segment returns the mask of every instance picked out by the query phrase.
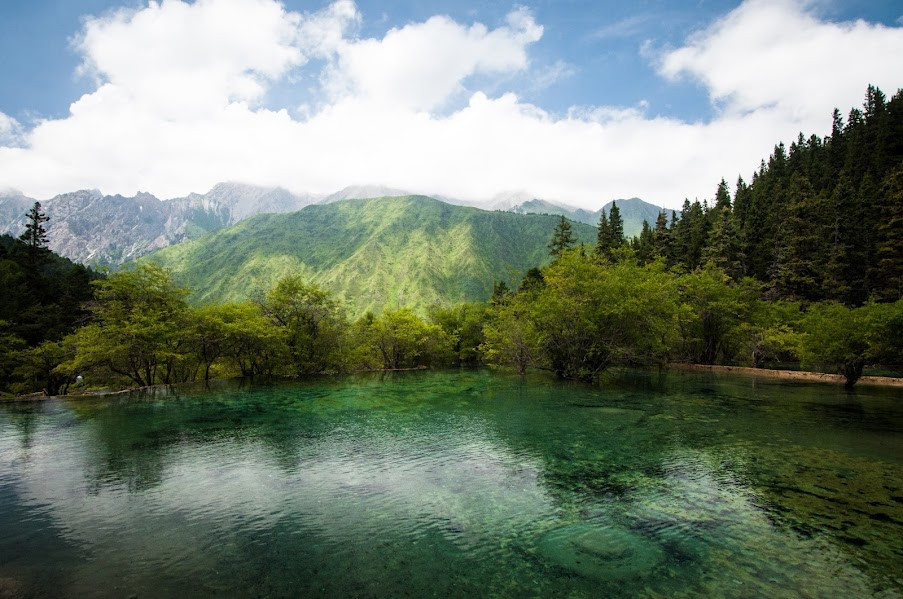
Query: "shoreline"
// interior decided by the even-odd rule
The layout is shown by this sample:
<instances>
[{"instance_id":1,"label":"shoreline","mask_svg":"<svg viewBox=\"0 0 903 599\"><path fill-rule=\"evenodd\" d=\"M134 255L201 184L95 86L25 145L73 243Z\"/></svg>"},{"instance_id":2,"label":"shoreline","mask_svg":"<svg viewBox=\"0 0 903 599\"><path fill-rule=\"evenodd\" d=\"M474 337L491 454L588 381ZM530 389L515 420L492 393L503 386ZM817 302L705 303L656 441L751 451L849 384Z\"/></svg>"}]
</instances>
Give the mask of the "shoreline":
<instances>
[{"instance_id":1,"label":"shoreline","mask_svg":"<svg viewBox=\"0 0 903 599\"><path fill-rule=\"evenodd\" d=\"M845 379L844 375L804 371L783 370L723 365L710 365L674 362L666 364L666 368L687 372L706 372L744 375L781 380L822 383L836 385L844 385ZM7 403L32 402L56 399L71 400L102 398L152 389L197 384L196 381L166 385L162 384L108 391L49 396L38 394L31 394L0 399L0 404ZM903 377L863 376L857 381L856 386L889 387L903 387ZM419 367L406 369L392 369L364 372L389 372L426 370L430 368ZM209 382L231 380L230 377L222 379L213 379Z\"/></svg>"},{"instance_id":2,"label":"shoreline","mask_svg":"<svg viewBox=\"0 0 903 599\"><path fill-rule=\"evenodd\" d=\"M741 374L767 378L844 385L846 380L843 375L805 371L782 370L750 367L680 363L669 363L666 367L689 372L708 372ZM862 376L853 387L864 386L903 387L903 378L878 376Z\"/></svg>"}]
</instances>

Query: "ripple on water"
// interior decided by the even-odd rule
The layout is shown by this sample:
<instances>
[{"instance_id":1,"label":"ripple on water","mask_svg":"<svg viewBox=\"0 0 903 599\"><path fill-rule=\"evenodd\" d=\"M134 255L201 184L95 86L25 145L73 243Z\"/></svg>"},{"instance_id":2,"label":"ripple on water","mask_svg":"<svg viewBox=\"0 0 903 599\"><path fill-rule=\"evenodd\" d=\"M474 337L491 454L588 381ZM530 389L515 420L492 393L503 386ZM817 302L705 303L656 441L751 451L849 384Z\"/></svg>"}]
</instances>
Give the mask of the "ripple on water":
<instances>
[{"instance_id":1,"label":"ripple on water","mask_svg":"<svg viewBox=\"0 0 903 599\"><path fill-rule=\"evenodd\" d=\"M631 529L612 523L603 525L580 522L553 529L544 534L537 543L540 554L552 563L585 577L603 582L620 581L643 578L664 560L664 553L658 545Z\"/></svg>"}]
</instances>

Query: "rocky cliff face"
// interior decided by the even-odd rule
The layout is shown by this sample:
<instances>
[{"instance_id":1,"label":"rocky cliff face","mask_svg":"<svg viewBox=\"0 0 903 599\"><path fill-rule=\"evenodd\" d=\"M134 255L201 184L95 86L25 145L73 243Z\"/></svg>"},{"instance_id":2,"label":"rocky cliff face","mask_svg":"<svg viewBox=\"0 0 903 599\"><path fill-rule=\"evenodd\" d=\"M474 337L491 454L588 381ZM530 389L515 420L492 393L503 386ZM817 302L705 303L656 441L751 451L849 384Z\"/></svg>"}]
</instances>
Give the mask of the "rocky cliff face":
<instances>
[{"instance_id":1,"label":"rocky cliff face","mask_svg":"<svg viewBox=\"0 0 903 599\"><path fill-rule=\"evenodd\" d=\"M196 194L164 201L148 193L138 193L135 197L105 196L96 190L85 190L62 194L41 202L42 210L50 219L46 225L52 250L73 260L88 264L114 266L161 248L195 238L263 212L294 212L320 198L309 195L297 195L280 188L268 188L222 182L206 194ZM25 229L25 213L35 200L15 192L0 193L0 232L17 236Z\"/></svg>"}]
</instances>

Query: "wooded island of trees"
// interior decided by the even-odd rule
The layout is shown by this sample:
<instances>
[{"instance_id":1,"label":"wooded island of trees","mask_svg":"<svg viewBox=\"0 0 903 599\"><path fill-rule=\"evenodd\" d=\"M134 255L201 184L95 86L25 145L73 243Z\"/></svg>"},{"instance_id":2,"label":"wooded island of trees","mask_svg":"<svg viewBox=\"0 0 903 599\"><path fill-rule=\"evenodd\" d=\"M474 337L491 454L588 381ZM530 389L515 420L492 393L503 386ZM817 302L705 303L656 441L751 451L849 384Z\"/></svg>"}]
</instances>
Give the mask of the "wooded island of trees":
<instances>
[{"instance_id":1,"label":"wooded island of trees","mask_svg":"<svg viewBox=\"0 0 903 599\"><path fill-rule=\"evenodd\" d=\"M39 203L29 213L29 226L21 238L0 237L0 392L64 394L81 375L88 387L165 384L227 376L294 375L432 366L485 364L550 370L562 377L593 381L611 365L646 366L676 361L765 367L790 364L843 374L852 386L869 364L898 365L903 361L903 96L899 91L889 102L878 88L868 87L864 109L852 109L845 121L836 110L829 137L800 137L787 148L781 143L747 182L740 178L732 192L722 179L711 202L685 201L680 215L663 212L655 223L646 223L639 237L626 240L616 204L600 219L596 246L576 246L564 216L550 243L551 264L529 270L515 290L500 282L488 302L432 308L425 318L406 308L351 319L329 292L294 275L251 302L192 306L166 271L150 262L104 276L48 252Z\"/></svg>"}]
</instances>

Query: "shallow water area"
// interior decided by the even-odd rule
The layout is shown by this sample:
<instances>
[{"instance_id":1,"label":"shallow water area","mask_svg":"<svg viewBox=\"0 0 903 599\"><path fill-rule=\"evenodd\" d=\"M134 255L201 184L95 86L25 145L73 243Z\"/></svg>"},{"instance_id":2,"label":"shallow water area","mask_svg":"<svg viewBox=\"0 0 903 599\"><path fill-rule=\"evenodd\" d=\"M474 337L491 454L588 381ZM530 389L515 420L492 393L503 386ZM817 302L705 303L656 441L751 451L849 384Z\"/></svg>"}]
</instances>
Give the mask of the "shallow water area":
<instances>
[{"instance_id":1,"label":"shallow water area","mask_svg":"<svg viewBox=\"0 0 903 599\"><path fill-rule=\"evenodd\" d=\"M390 373L298 382L242 383L154 390L111 398L0 405L0 597L242 596L640 596L903 597L903 398L899 389L862 388L850 393L837 386L757 380L748 376L630 371L611 374L598 386L558 382L542 374L521 377L483 370Z\"/></svg>"}]
</instances>

